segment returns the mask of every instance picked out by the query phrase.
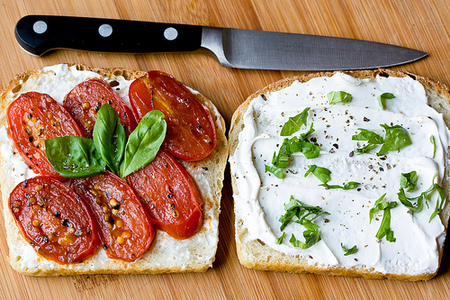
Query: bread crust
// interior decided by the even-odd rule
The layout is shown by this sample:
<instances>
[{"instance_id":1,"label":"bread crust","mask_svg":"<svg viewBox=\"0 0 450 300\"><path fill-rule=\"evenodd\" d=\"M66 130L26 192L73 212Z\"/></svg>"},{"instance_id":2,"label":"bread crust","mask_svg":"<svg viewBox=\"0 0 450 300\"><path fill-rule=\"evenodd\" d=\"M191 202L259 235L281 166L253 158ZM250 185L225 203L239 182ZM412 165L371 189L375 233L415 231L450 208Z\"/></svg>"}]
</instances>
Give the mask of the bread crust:
<instances>
[{"instance_id":1,"label":"bread crust","mask_svg":"<svg viewBox=\"0 0 450 300\"><path fill-rule=\"evenodd\" d=\"M275 250L261 241L249 239L249 232L238 212L235 204L235 236L239 261L244 267L267 271L279 271L299 273L311 273L337 276L364 277L370 279L390 279L414 281L432 279L438 272L417 275L397 274L383 274L372 269L355 267L349 268L340 267L316 266L309 265L306 261L293 255L289 255ZM404 77L408 76L420 82L424 87L429 100L429 105L444 116L445 123L450 129L450 92L448 87L441 83L430 79L405 72L382 69L377 70L346 71L324 72L319 72L283 79L267 86L249 96L238 108L233 115L228 136L230 158L234 154L239 142L238 136L244 127L243 117L253 99L259 96L286 88L296 81L305 82L318 77L330 77L339 72L347 74L357 78L375 78L379 75L386 77ZM450 205L448 198L450 187L450 182L443 180L443 186L446 196L446 203L442 211L439 215L446 231L450 214ZM231 182L234 195L240 194L232 171ZM446 179L450 175L450 171L445 169ZM439 265L442 258L442 250L439 254Z\"/></svg>"},{"instance_id":2,"label":"bread crust","mask_svg":"<svg viewBox=\"0 0 450 300\"><path fill-rule=\"evenodd\" d=\"M179 161L193 177L196 181L204 201L204 223L200 231L190 238L185 240L175 240L163 231L157 230L155 239L147 252L140 258L132 262L127 262L107 258L103 249L99 249L95 255L84 261L76 264L62 265L50 261L38 256L20 235L8 205L9 195L14 187L11 178L8 174L7 165L4 157L0 152L0 183L9 254L8 260L13 268L20 273L25 275L46 276L76 275L87 274L156 274L178 272L203 272L212 267L217 249L218 241L218 225L220 210L221 193L228 154L227 140L225 134L225 121L213 103L200 93L196 95L199 101L209 109L214 120L217 137L217 146L209 156L198 162ZM25 83L34 80L43 74L43 70L29 70L15 76L0 94L0 127L7 126L6 110L9 105L20 93L24 92L23 87ZM92 68L82 64L68 64L80 71L92 71L100 75L107 80L112 80L121 77L129 81L142 76L147 72L130 70L122 68ZM28 262L29 257L34 257L32 263Z\"/></svg>"}]
</instances>

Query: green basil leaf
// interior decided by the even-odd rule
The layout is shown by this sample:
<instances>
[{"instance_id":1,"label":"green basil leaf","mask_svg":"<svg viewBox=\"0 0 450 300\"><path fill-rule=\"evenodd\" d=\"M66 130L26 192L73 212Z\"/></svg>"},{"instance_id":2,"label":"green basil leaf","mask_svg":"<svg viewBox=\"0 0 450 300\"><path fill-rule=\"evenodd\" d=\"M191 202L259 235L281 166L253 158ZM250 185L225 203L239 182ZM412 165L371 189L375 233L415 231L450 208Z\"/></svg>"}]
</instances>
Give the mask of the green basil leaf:
<instances>
[{"instance_id":1,"label":"green basil leaf","mask_svg":"<svg viewBox=\"0 0 450 300\"><path fill-rule=\"evenodd\" d=\"M438 190L439 197L437 201L436 202L435 210L434 211L430 217L429 222L440 213L441 213L442 210L445 202L445 194L443 188L437 184L434 184L434 187L437 192Z\"/></svg>"},{"instance_id":2,"label":"green basil leaf","mask_svg":"<svg viewBox=\"0 0 450 300\"><path fill-rule=\"evenodd\" d=\"M400 179L400 187L405 189L409 192L413 191L415 190L417 186L416 185L418 178L417 172L416 171L412 171L408 173L402 173Z\"/></svg>"},{"instance_id":3,"label":"green basil leaf","mask_svg":"<svg viewBox=\"0 0 450 300\"><path fill-rule=\"evenodd\" d=\"M285 178L285 174L283 170L283 169L271 166L265 165L265 171L267 171L271 173L276 177L280 179L281 179Z\"/></svg>"},{"instance_id":4,"label":"green basil leaf","mask_svg":"<svg viewBox=\"0 0 450 300\"><path fill-rule=\"evenodd\" d=\"M287 233L283 232L282 236L281 236L275 240L275 244L276 244L280 245L283 241L286 235L286 234Z\"/></svg>"},{"instance_id":5,"label":"green basil leaf","mask_svg":"<svg viewBox=\"0 0 450 300\"><path fill-rule=\"evenodd\" d=\"M322 182L325 183L326 183L331 180L331 175L330 177L331 171L325 168L316 166L317 165L310 165L308 168L308 169L304 176L305 177L309 175L311 173Z\"/></svg>"},{"instance_id":6,"label":"green basil leaf","mask_svg":"<svg viewBox=\"0 0 450 300\"><path fill-rule=\"evenodd\" d=\"M310 142L307 142L303 141L302 143L301 152L307 159L311 159L319 157L321 148L318 146Z\"/></svg>"},{"instance_id":7,"label":"green basil leaf","mask_svg":"<svg viewBox=\"0 0 450 300\"><path fill-rule=\"evenodd\" d=\"M390 227L390 223L391 217L390 209L385 209L383 213L383 216L380 227L376 235L376 238L381 239L385 236L386 236L386 240L390 242L395 242L396 240L394 236L393 232Z\"/></svg>"},{"instance_id":8,"label":"green basil leaf","mask_svg":"<svg viewBox=\"0 0 450 300\"><path fill-rule=\"evenodd\" d=\"M363 141L367 141L368 143L367 145L362 148L359 148L354 151L359 154L365 153L374 148L379 144L382 144L384 141L382 137L376 133L359 127L360 133L356 134L352 136L352 140Z\"/></svg>"},{"instance_id":9,"label":"green basil leaf","mask_svg":"<svg viewBox=\"0 0 450 300\"><path fill-rule=\"evenodd\" d=\"M290 149L290 144L289 146L290 140L286 138L285 138L282 144L278 153L274 152L272 163L275 167L281 168L285 168L289 166L289 160L292 153Z\"/></svg>"},{"instance_id":10,"label":"green basil leaf","mask_svg":"<svg viewBox=\"0 0 450 300\"><path fill-rule=\"evenodd\" d=\"M163 143L166 133L167 126L162 112L155 110L147 113L142 119L134 131L130 135L127 144L126 143L124 158L121 164L120 169L121 176L122 178L134 172L150 163L154 158L159 150L162 143Z\"/></svg>"},{"instance_id":11,"label":"green basil leaf","mask_svg":"<svg viewBox=\"0 0 450 300\"><path fill-rule=\"evenodd\" d=\"M327 94L328 99L329 103L330 104L345 103L349 103L352 99L352 95L346 92L342 91L332 91Z\"/></svg>"},{"instance_id":12,"label":"green basil leaf","mask_svg":"<svg viewBox=\"0 0 450 300\"><path fill-rule=\"evenodd\" d=\"M384 140L381 136L376 133L362 128L358 128L359 131L360 129L360 133L356 134L352 136L352 140L362 141L366 141L371 144L381 144L385 141Z\"/></svg>"},{"instance_id":13,"label":"green basil leaf","mask_svg":"<svg viewBox=\"0 0 450 300\"><path fill-rule=\"evenodd\" d=\"M391 93L384 93L380 95L379 95L377 99L378 99L379 104L384 111L386 108L386 100L388 99L392 99L396 97Z\"/></svg>"},{"instance_id":14,"label":"green basil leaf","mask_svg":"<svg viewBox=\"0 0 450 300\"><path fill-rule=\"evenodd\" d=\"M302 224L306 221L313 221L318 217L322 215L329 215L329 213L322 211L321 207L317 206L313 206L305 204L291 196L290 201L284 204L285 214L281 216L279 220L281 223L280 230L283 231L286 226L292 221L295 216L297 219L295 222Z\"/></svg>"},{"instance_id":15,"label":"green basil leaf","mask_svg":"<svg viewBox=\"0 0 450 300\"><path fill-rule=\"evenodd\" d=\"M404 128L399 125L389 126L386 124L379 125L384 128L386 132L384 142L378 154L379 155L383 155L390 151L395 151L407 146L412 143L409 136L408 132Z\"/></svg>"},{"instance_id":16,"label":"green basil leaf","mask_svg":"<svg viewBox=\"0 0 450 300\"><path fill-rule=\"evenodd\" d=\"M294 247L298 247L302 249L307 249L311 247L321 240L319 229L319 227L313 223L309 221L305 221L303 225L306 229L303 233L303 235L305 239L305 243L304 243L299 240L297 240L293 233L289 241Z\"/></svg>"},{"instance_id":17,"label":"green basil leaf","mask_svg":"<svg viewBox=\"0 0 450 300\"><path fill-rule=\"evenodd\" d=\"M328 189L337 189L348 190L357 188L360 184L361 183L351 181L351 182L346 183L344 186L336 185L329 185L325 183L318 186L321 186L325 187Z\"/></svg>"},{"instance_id":18,"label":"green basil leaf","mask_svg":"<svg viewBox=\"0 0 450 300\"><path fill-rule=\"evenodd\" d=\"M413 212L418 212L422 211L424 202L427 198L427 193L423 192L419 196L411 198L407 197L406 198L405 190L401 188L397 194L399 201L406 207Z\"/></svg>"},{"instance_id":19,"label":"green basil leaf","mask_svg":"<svg viewBox=\"0 0 450 300\"><path fill-rule=\"evenodd\" d=\"M435 139L434 135L431 135L430 137L430 141L433 145L433 154L432 158L434 159L436 154L436 150L437 148Z\"/></svg>"},{"instance_id":20,"label":"green basil leaf","mask_svg":"<svg viewBox=\"0 0 450 300\"><path fill-rule=\"evenodd\" d=\"M355 245L351 248L348 248L344 247L343 243L341 243L341 247L345 253L344 256L346 256L351 255L357 253L358 250L357 245Z\"/></svg>"},{"instance_id":21,"label":"green basil leaf","mask_svg":"<svg viewBox=\"0 0 450 300\"><path fill-rule=\"evenodd\" d=\"M382 207L382 203L388 203L386 202L382 202L384 199L386 195L386 193L385 193L379 198L378 198L374 204L374 206L370 209L369 213L370 221L371 222L373 218L373 214L383 209Z\"/></svg>"},{"instance_id":22,"label":"green basil leaf","mask_svg":"<svg viewBox=\"0 0 450 300\"><path fill-rule=\"evenodd\" d=\"M306 126L307 122L308 112L310 108L311 107L307 107L300 113L293 117L289 117L289 119L284 125L282 128L280 135L283 136L288 136L300 130L301 126L304 125Z\"/></svg>"},{"instance_id":23,"label":"green basil leaf","mask_svg":"<svg viewBox=\"0 0 450 300\"><path fill-rule=\"evenodd\" d=\"M95 146L93 140L82 137L70 136L66 136L62 137L58 137L45 141L46 154L49 161L60 175L69 178L81 178L96 175L105 172L106 168L106 164Z\"/></svg>"},{"instance_id":24,"label":"green basil leaf","mask_svg":"<svg viewBox=\"0 0 450 300\"><path fill-rule=\"evenodd\" d=\"M121 123L117 113L109 104L105 104L99 109L93 132L93 137L94 143L101 156L108 166L116 175L120 175L120 164L124 153L126 142L126 133L124 128Z\"/></svg>"}]
</instances>

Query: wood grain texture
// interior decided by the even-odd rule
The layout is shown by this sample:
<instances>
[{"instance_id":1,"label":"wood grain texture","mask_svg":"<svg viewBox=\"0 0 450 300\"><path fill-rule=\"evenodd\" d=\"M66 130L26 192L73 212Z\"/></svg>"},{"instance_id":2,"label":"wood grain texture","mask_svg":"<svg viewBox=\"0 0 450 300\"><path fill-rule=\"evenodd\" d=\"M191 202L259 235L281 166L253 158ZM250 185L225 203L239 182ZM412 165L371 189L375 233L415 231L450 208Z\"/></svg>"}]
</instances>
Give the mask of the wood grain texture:
<instances>
[{"instance_id":1,"label":"wood grain texture","mask_svg":"<svg viewBox=\"0 0 450 300\"><path fill-rule=\"evenodd\" d=\"M448 0L301 0L250 0L236 1L214 0L173 0L169 1L147 0L38 0L0 0L0 87L5 87L14 75L25 70L66 62L80 62L90 66L117 67L144 70L156 69L167 72L201 92L215 103L223 115L228 125L234 111L250 94L270 83L302 72L281 71L235 70L221 67L212 56L205 53L159 54L130 55L81 52L69 50L60 50L40 58L33 57L22 51L15 41L13 28L20 17L29 14L49 14L83 16L180 23L324 35L370 40L414 48L430 53L428 57L418 62L393 68L423 75L450 85L450 23L448 18L450 11ZM368 280L357 278L347 278L255 271L240 266L235 252L233 204L229 179L226 175L220 220L220 240L214 268L200 274L170 274L153 276L143 275L119 276L107 275L54 278L38 278L21 276L11 269L5 258L8 252L3 225L3 214L0 214L0 299L200 299L293 299L375 299L379 298L400 299L445 299L450 297L450 250L446 247L441 269L437 277L429 282L407 282Z\"/></svg>"}]
</instances>

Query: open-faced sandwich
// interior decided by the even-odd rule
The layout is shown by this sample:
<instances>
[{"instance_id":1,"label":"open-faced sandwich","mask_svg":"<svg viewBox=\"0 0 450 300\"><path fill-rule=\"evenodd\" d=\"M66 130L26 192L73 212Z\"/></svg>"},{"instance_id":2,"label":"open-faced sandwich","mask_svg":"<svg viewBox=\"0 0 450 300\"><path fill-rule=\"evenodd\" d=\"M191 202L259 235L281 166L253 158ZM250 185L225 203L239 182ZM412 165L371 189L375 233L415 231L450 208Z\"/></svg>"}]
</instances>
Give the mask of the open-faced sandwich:
<instances>
[{"instance_id":1,"label":"open-faced sandwich","mask_svg":"<svg viewBox=\"0 0 450 300\"><path fill-rule=\"evenodd\" d=\"M42 275L151 273L204 271L213 265L218 243L218 226L222 185L228 150L223 119L213 103L197 92L185 86L169 75L158 71L143 72L120 69L92 69L86 66L62 64L22 73L16 76L0 96L0 182L10 265L21 274Z\"/></svg>"},{"instance_id":2,"label":"open-faced sandwich","mask_svg":"<svg viewBox=\"0 0 450 300\"><path fill-rule=\"evenodd\" d=\"M423 77L387 70L317 73L283 80L269 86L249 97L233 115L229 138L231 174L235 205L237 249L240 261L245 266L255 269L411 280L423 280L435 277L440 264L449 219L448 190L448 159L450 112L450 94L446 87Z\"/></svg>"}]
</instances>

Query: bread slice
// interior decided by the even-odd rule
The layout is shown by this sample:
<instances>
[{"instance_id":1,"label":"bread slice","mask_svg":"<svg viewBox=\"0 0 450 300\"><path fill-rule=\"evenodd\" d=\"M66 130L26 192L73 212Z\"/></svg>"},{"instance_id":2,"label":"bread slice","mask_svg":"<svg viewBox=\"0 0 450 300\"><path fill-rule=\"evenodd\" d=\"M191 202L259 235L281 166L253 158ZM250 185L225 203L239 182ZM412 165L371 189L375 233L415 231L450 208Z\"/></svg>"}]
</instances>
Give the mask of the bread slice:
<instances>
[{"instance_id":1,"label":"bread slice","mask_svg":"<svg viewBox=\"0 0 450 300\"><path fill-rule=\"evenodd\" d=\"M7 126L6 113L7 106L22 93L34 90L50 94L56 100L61 99L73 86L90 77L102 77L111 85L122 98L127 98L128 85L134 79L144 75L144 71L133 71L119 68L113 69L93 68L80 64L69 65L63 64L44 68L40 70L30 70L16 76L1 94L0 99L0 155L0 181L7 242L9 247L9 262L14 269L23 274L42 276L52 275L97 274L131 274L181 272L202 272L211 267L214 261L218 242L218 226L220 209L221 193L228 152L224 121L214 104L200 93L193 91L201 103L208 107L214 119L217 135L217 145L214 151L206 158L198 162L191 162L181 161L181 163L194 178L201 192L204 203L204 222L200 231L190 238L183 240L177 240L172 238L163 231L157 230L156 236L149 250L140 258L132 262L110 259L106 255L104 250L100 249L95 255L80 263L65 265L61 265L38 256L31 246L27 244L20 234L8 206L9 194L16 185L28 176L33 176L32 171L26 167L18 154L13 154L13 148L4 128Z\"/></svg>"},{"instance_id":2,"label":"bread slice","mask_svg":"<svg viewBox=\"0 0 450 300\"><path fill-rule=\"evenodd\" d=\"M281 191L275 185L285 180L302 180L308 165L315 164L314 159L306 160L300 155L290 160L298 169L293 170L289 169L285 170L286 179L276 179L261 167L258 169L252 165L257 171L252 174L247 174L241 169L243 158L253 156L249 161L256 165L260 153L265 153L258 146L263 145L256 142L250 143L252 148L243 148L244 141L258 136L258 139L275 138L265 131L264 123L259 127L258 119L270 123L279 113L284 114L283 109L277 107L288 94L293 98L306 98L310 101L308 106L312 106L310 114L316 113L315 106L318 102L326 102L326 94L319 94L313 91L308 95L301 94L303 89L309 89L301 83L308 83L323 78L321 90L327 90L327 85L333 76L341 76L346 81L355 81L354 87L350 93L355 93L367 82L376 82L381 79L408 78L412 85L419 83L424 91L429 105L442 115L447 127L450 123L450 96L449 89L442 84L423 77L403 72L382 69L369 71L337 72L328 72L312 73L282 80L274 83L253 94L237 109L232 118L229 135L230 166L234 201L235 221L235 234L238 256L241 264L246 267L260 270L311 273L341 276L363 277L375 279L387 278L402 280L426 280L435 276L438 270L442 256L443 248L450 212L450 206L447 199L439 216L427 225L427 220L434 208L434 204L430 204L423 212L413 214L400 204L393 194L389 195L389 201L395 201L399 204L392 211L391 225L398 229L397 212L402 211L404 216L413 223L418 223L418 218L425 218L424 226L440 226L439 234L430 238L430 245L424 246L436 249L430 251L434 255L430 263L433 267L423 267L413 271L409 271L410 266L423 264L428 258L424 257L412 262L402 261L401 256L407 257L407 249L397 255L388 252L381 252L379 259L384 261L385 269L370 264L371 258L365 256L367 252L364 245L359 239L360 235L348 236L339 227L344 228L358 223L351 221L357 218L361 218L366 221L363 226L369 227L366 231L371 232L368 239L373 239L373 244L382 249L388 249L394 245L397 246L403 243L404 248L416 247L412 240L419 239L415 237L405 242L400 233L394 229L395 242L389 242L384 238L378 240L374 237L381 220L369 221L368 210L373 207L375 199L382 193L367 187L367 193L372 193L371 201L361 204L366 206L361 214L353 215L349 210L354 209L349 206L349 202L343 200L338 211L326 210L330 215L318 217L314 222L318 225L323 240L306 250L298 250L289 243L289 235L285 238L282 245L277 245L274 240L279 237L278 233L278 219L282 213L280 207L278 215L268 211L277 206L272 204L278 202L278 207L290 200L285 198L281 199L274 193L266 192L262 189L273 189L279 194L287 195L297 189L297 199L301 201L310 200L306 204L328 207L325 202L308 195L318 190L333 193L333 191L317 186L321 182L312 175L307 176L309 183L300 186L295 185L290 192L290 186L283 186L289 191ZM440 182L447 196L450 186L447 179L450 173L448 166L448 151L449 143L443 145L443 153L442 158L444 173L439 176L444 179ZM330 233L326 226L330 226L335 215L345 215L347 212L348 216L338 219L343 223L336 226L334 245L330 246L332 239L324 235ZM329 247L336 258L335 261L318 256L323 255L324 251L316 252L315 247L323 249L324 245ZM352 159L362 160L364 156L351 155L347 151L344 160L349 162L349 168L357 168L352 165ZM268 157L263 157L266 165L271 165L272 156L273 152L278 151L279 144L270 148ZM358 251L352 255L345 256L341 245L347 248L357 246ZM311 135L318 139L326 137L327 133L318 129ZM375 101L380 92L372 91L365 101ZM344 190L339 192L346 199L358 193L351 189L347 195ZM260 181L243 181L242 177L251 177L260 176ZM340 152L342 147L349 147L339 141L339 151L336 146L331 152ZM272 176L274 185L266 185L268 176ZM363 120L376 119L378 113L374 113ZM336 122L330 122L326 128L341 125ZM320 128L320 120L316 117L314 127ZM422 142L427 147L431 144L428 137ZM432 182L428 181L421 188L422 192ZM390 183L397 187L400 183L397 179ZM277 111L269 115L263 115L264 111ZM356 145L356 141L346 141L347 145ZM352 108L348 107L346 114L352 115ZM358 126L364 127L365 122L360 120ZM301 230L295 237L301 240ZM448 134L448 128L443 128L444 134ZM248 133L253 130L257 131L253 135ZM274 122L281 129L282 124ZM392 154L388 153L385 157L389 158ZM367 237L361 235L361 240ZM397 263L398 267L391 267ZM269 105L273 101L270 107L264 108ZM278 139L280 144L283 139ZM300 160L293 163L292 160ZM270 226L265 224L277 224ZM424 229L425 235L428 229ZM384 256L390 256L384 260ZM266 236L272 237L267 240ZM287 121L287 116L283 119ZM356 177L360 175L350 175ZM354 227L351 232L355 232ZM398 99L400 95L396 95ZM265 197L269 199L260 198Z\"/></svg>"}]
</instances>

